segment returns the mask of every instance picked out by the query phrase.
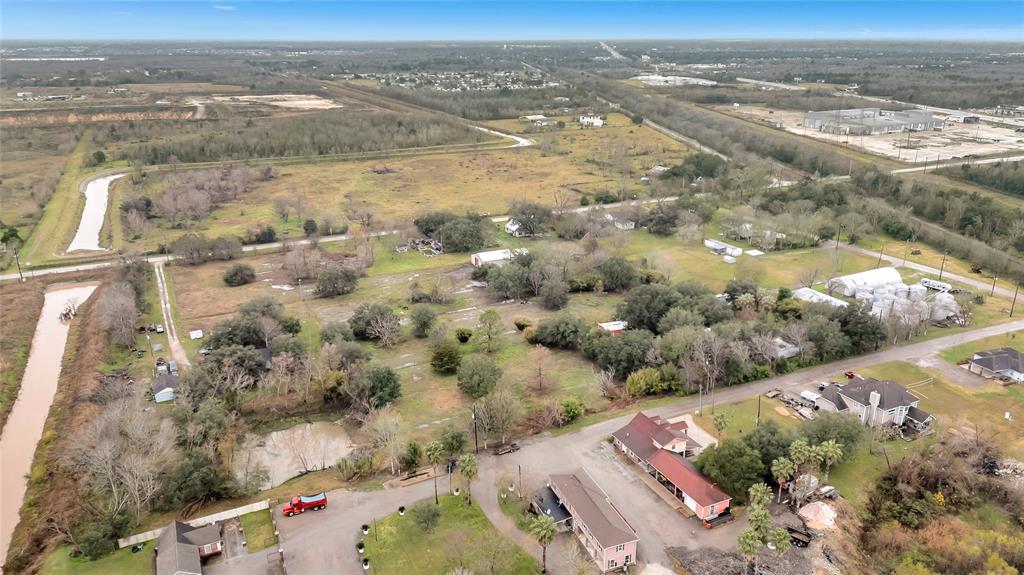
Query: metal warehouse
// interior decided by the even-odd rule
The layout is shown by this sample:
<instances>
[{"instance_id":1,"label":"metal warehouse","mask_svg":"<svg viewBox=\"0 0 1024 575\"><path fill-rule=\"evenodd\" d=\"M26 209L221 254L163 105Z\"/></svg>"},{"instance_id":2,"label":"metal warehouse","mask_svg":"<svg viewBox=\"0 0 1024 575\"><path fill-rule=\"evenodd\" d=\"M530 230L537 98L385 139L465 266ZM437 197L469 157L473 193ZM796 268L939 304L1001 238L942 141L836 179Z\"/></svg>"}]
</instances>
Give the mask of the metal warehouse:
<instances>
[{"instance_id":1,"label":"metal warehouse","mask_svg":"<svg viewBox=\"0 0 1024 575\"><path fill-rule=\"evenodd\" d=\"M917 131L944 128L944 121L935 117L932 112L923 110L884 111L878 108L859 108L816 112L810 111L805 114L803 123L805 127L815 129L824 133L861 135L882 134L909 131Z\"/></svg>"}]
</instances>

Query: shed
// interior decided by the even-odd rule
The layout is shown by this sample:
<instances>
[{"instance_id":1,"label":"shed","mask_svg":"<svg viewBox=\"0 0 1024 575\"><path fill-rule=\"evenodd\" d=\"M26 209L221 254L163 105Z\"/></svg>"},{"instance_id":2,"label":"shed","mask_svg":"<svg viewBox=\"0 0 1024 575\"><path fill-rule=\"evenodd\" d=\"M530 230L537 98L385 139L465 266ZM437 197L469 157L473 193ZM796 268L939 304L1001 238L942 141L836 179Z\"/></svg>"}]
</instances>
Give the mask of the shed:
<instances>
[{"instance_id":1,"label":"shed","mask_svg":"<svg viewBox=\"0 0 1024 575\"><path fill-rule=\"evenodd\" d=\"M154 378L151 383L151 389L155 403L162 403L175 400L175 391L177 387L178 375L169 373L161 373Z\"/></svg>"},{"instance_id":2,"label":"shed","mask_svg":"<svg viewBox=\"0 0 1024 575\"><path fill-rule=\"evenodd\" d=\"M620 320L608 322L598 323L598 327L601 331L615 335L620 334L628 328L628 322Z\"/></svg>"},{"instance_id":3,"label":"shed","mask_svg":"<svg viewBox=\"0 0 1024 575\"><path fill-rule=\"evenodd\" d=\"M812 303L821 303L830 305L834 307L846 307L849 303L829 295L807 287L802 287L792 291L793 298Z\"/></svg>"},{"instance_id":4,"label":"shed","mask_svg":"<svg viewBox=\"0 0 1024 575\"><path fill-rule=\"evenodd\" d=\"M506 249L474 253L471 257L471 264L475 267L480 267L486 264L499 264L511 260L512 256L511 250Z\"/></svg>"}]
</instances>

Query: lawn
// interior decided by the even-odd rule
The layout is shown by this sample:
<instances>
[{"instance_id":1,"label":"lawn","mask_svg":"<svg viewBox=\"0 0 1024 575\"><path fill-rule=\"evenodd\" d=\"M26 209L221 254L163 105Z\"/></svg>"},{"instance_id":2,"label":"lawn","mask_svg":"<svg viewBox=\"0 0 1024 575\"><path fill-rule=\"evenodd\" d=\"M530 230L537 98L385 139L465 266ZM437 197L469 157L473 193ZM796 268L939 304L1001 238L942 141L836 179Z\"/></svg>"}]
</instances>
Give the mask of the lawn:
<instances>
[{"instance_id":1,"label":"lawn","mask_svg":"<svg viewBox=\"0 0 1024 575\"><path fill-rule=\"evenodd\" d=\"M939 353L940 357L951 364L958 364L967 360L977 351L1007 347L1024 351L1024 331L1016 331L1002 334L948 348Z\"/></svg>"},{"instance_id":2,"label":"lawn","mask_svg":"<svg viewBox=\"0 0 1024 575\"><path fill-rule=\"evenodd\" d=\"M241 527L245 535L246 546L247 552L252 553L270 547L276 543L272 521L271 513L269 509L253 512L240 516Z\"/></svg>"},{"instance_id":3,"label":"lawn","mask_svg":"<svg viewBox=\"0 0 1024 575\"><path fill-rule=\"evenodd\" d=\"M493 566L502 574L533 574L540 571L536 561L498 533L483 514L478 505L466 506L461 497L447 496L441 498L441 516L438 526L430 533L425 532L412 519L408 512L405 517L393 514L376 521L364 541L366 546L365 557L369 559L372 571L381 575L435 575L447 572L456 565L457 557L461 557L464 564L476 569L484 569ZM508 548L502 565L494 563L492 552L498 544Z\"/></svg>"},{"instance_id":4,"label":"lawn","mask_svg":"<svg viewBox=\"0 0 1024 575\"><path fill-rule=\"evenodd\" d=\"M43 575L149 575L152 571L152 566L154 542L147 542L142 550L137 553L132 553L130 548L121 549L96 561L92 561L87 558L71 558L69 545L62 545L49 552L39 572Z\"/></svg>"},{"instance_id":5,"label":"lawn","mask_svg":"<svg viewBox=\"0 0 1024 575\"><path fill-rule=\"evenodd\" d=\"M723 437L741 437L754 429L756 425L759 397L752 397L738 402L725 404L716 404L715 413L725 413L727 420L727 426L724 430ZM779 401L760 397L761 421L771 420L777 422L783 429L796 427L801 421L794 416L781 414L777 408L784 407ZM714 426L709 398L706 398L704 413L694 417L694 421L707 432L717 437L719 436Z\"/></svg>"}]
</instances>

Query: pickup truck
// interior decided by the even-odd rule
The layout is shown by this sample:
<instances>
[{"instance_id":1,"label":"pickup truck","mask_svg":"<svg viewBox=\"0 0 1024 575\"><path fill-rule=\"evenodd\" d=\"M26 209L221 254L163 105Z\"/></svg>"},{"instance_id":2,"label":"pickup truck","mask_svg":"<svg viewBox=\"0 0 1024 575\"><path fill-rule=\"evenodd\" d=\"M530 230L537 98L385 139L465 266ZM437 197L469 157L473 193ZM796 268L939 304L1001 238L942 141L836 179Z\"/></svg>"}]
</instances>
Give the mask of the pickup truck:
<instances>
[{"instance_id":1,"label":"pickup truck","mask_svg":"<svg viewBox=\"0 0 1024 575\"><path fill-rule=\"evenodd\" d=\"M521 448L515 443L511 443L506 445L498 447L494 451L494 455L502 455L515 452Z\"/></svg>"},{"instance_id":2,"label":"pickup truck","mask_svg":"<svg viewBox=\"0 0 1024 575\"><path fill-rule=\"evenodd\" d=\"M318 494L305 496L301 495L292 498L292 500L284 505L281 512L286 516L290 517L294 515L303 513L307 510L317 510L324 509L327 505L327 499L325 491Z\"/></svg>"}]
</instances>

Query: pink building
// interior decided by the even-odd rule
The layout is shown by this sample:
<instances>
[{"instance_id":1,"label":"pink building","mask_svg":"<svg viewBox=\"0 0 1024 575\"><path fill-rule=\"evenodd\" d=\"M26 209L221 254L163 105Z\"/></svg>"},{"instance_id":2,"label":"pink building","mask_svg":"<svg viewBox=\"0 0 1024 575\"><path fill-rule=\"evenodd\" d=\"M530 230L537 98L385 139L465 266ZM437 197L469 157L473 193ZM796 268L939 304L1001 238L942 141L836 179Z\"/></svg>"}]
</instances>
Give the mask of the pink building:
<instances>
[{"instance_id":1,"label":"pink building","mask_svg":"<svg viewBox=\"0 0 1024 575\"><path fill-rule=\"evenodd\" d=\"M639 411L627 425L613 433L612 438L615 446L630 459L653 477L698 517L706 527L710 527L732 519L730 508L731 498L700 472L686 457L696 456L704 448L687 434L687 424L683 422L671 422L656 416L651 418Z\"/></svg>"},{"instance_id":2,"label":"pink building","mask_svg":"<svg viewBox=\"0 0 1024 575\"><path fill-rule=\"evenodd\" d=\"M607 495L586 472L581 469L569 474L550 475L549 486L538 494L533 503L534 510L552 517L560 528L571 531L577 536L602 572L619 570L636 563L638 539L636 532L612 503Z\"/></svg>"}]
</instances>

